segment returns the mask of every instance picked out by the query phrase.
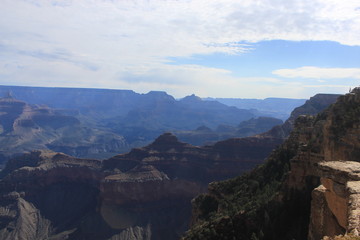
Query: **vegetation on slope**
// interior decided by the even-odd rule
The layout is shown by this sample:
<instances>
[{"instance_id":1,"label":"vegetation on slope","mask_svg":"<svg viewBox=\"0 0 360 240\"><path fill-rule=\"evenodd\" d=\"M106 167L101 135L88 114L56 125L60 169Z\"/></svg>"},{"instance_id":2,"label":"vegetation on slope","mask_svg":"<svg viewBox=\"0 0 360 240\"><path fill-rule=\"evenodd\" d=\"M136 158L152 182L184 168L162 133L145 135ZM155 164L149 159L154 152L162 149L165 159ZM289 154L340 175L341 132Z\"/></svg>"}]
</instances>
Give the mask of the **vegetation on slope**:
<instances>
[{"instance_id":1,"label":"vegetation on slope","mask_svg":"<svg viewBox=\"0 0 360 240\"><path fill-rule=\"evenodd\" d=\"M195 208L198 221L194 226L183 239L210 239L261 239L264 235L263 231L267 228L271 228L269 218L277 207L274 200L289 169L289 161L296 154L297 146L293 145L284 145L272 153L268 161L264 164L259 166L253 171L238 177L225 181L211 183L209 187L210 193L201 195L192 201Z\"/></svg>"},{"instance_id":2,"label":"vegetation on slope","mask_svg":"<svg viewBox=\"0 0 360 240\"><path fill-rule=\"evenodd\" d=\"M329 159L335 158L351 161L358 161L360 154L358 132L360 124L360 88L356 88L350 93L339 98L337 102L316 117L301 117L296 120L295 128L286 142L271 154L266 163L258 167L251 172L239 177L229 180L210 184L208 194L200 196L193 201L193 226L182 239L188 240L203 239L277 239L307 239L310 214L311 191L319 185L319 177L312 172L310 161L314 164L318 161L323 160L325 156ZM332 239L357 239L350 236L337 236ZM293 168L289 179L287 176L290 165L290 161ZM306 159L311 159L307 163Z\"/></svg>"}]
</instances>

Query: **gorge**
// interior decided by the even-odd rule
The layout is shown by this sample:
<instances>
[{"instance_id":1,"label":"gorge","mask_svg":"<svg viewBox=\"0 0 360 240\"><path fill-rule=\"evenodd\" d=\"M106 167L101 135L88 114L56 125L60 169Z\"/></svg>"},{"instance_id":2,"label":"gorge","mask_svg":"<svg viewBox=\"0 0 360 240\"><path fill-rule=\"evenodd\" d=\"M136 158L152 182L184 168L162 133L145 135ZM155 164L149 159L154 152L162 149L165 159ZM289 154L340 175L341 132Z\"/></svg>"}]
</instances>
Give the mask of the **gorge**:
<instances>
[{"instance_id":1,"label":"gorge","mask_svg":"<svg viewBox=\"0 0 360 240\"><path fill-rule=\"evenodd\" d=\"M117 155L105 160L81 159L64 154L46 150L35 151L10 159L1 173L0 190L1 195L0 202L1 206L0 219L1 226L0 239L153 239L178 239L189 227L191 216L191 199L201 193L205 193L208 183L238 176L262 163L268 154L283 142L290 132L297 117L306 112L314 114L322 110L335 101L338 96L321 94L313 97L302 106L294 110L291 117L282 126L278 126L267 132L252 137L228 139L211 145L200 147L181 142L171 133L162 134L152 143L145 147L132 149L129 153ZM206 213L199 213L196 209L191 220L192 225L213 215L210 210L216 210L219 205L218 200L203 194L205 203L199 197L196 201ZM262 177L271 183L272 173L286 168L287 164L275 166ZM196 236L195 226L187 236ZM274 187L267 189L269 195ZM283 150L275 150L274 154Z\"/></svg>"}]
</instances>

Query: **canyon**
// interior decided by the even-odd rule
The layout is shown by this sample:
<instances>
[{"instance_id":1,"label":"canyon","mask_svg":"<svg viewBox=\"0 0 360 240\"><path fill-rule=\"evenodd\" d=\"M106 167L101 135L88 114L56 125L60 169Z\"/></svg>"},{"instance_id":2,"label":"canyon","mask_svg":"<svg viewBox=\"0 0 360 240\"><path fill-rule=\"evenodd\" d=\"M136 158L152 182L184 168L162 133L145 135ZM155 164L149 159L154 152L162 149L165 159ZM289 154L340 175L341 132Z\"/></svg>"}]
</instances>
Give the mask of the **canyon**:
<instances>
[{"instance_id":1,"label":"canyon","mask_svg":"<svg viewBox=\"0 0 360 240\"><path fill-rule=\"evenodd\" d=\"M206 147L196 147L178 141L174 135L166 132L148 146L133 150L127 154L118 155L103 161L87 159L78 159L65 154L48 151L34 151L9 160L1 175L0 187L1 221L0 239L61 239L66 238L73 239L177 239L187 229L190 217L191 199L198 194L206 191L206 187L209 182L239 175L262 161L266 156L279 142L275 140L266 144L260 139L251 141L241 149L236 147L241 139L222 142Z\"/></svg>"},{"instance_id":2,"label":"canyon","mask_svg":"<svg viewBox=\"0 0 360 240\"><path fill-rule=\"evenodd\" d=\"M118 153L125 153L136 147L141 147L149 144L164 132L172 132L182 141L200 146L234 137L243 137L269 130L274 126L283 123L276 118L288 118L290 112L289 108L300 106L305 100L284 99L264 100L263 104L244 105L244 108L229 106L213 100L205 100L193 95L177 99L165 92L157 91L151 91L145 94L140 94L130 90L89 89L81 88L60 88L38 87L4 86L0 86L0 96L6 96L11 91L13 98L31 105L44 106L44 105L62 115L78 118L82 125L115 134L124 138L127 147L118 148ZM100 159L110 157L111 153L98 154L76 154L77 157L95 157ZM240 126L241 123L255 118L256 124L251 122L246 126ZM265 106L275 114L270 115L262 110ZM69 152L59 148L57 151ZM114 156L117 152L111 152ZM286 112L281 111L286 108Z\"/></svg>"},{"instance_id":3,"label":"canyon","mask_svg":"<svg viewBox=\"0 0 360 240\"><path fill-rule=\"evenodd\" d=\"M157 239L178 239L187 230L190 223L196 224L196 213L191 219L191 200L200 193L205 193L210 182L223 180L244 174L263 162L273 149L282 144L293 127L296 118L299 114L311 110L313 114L323 109L337 99L338 95L325 95L319 94L307 101L304 106L294 110L292 116L281 126L275 127L268 132L251 137L229 139L210 145L199 147L179 141L176 136L170 133L163 133L152 143L144 147L132 149L129 153L117 155L104 160L82 159L49 150L37 150L10 159L0 174L0 239ZM215 202L209 197L206 206L215 207Z\"/></svg>"},{"instance_id":4,"label":"canyon","mask_svg":"<svg viewBox=\"0 0 360 240\"><path fill-rule=\"evenodd\" d=\"M79 157L94 157L100 155L107 154L114 155L128 148L128 144L122 136L106 130L82 123L79 119L73 116L65 114L61 111L56 110L43 105L31 105L10 96L4 98L0 98L0 163L4 164L10 157L34 150L43 149L48 149L62 152Z\"/></svg>"}]
</instances>

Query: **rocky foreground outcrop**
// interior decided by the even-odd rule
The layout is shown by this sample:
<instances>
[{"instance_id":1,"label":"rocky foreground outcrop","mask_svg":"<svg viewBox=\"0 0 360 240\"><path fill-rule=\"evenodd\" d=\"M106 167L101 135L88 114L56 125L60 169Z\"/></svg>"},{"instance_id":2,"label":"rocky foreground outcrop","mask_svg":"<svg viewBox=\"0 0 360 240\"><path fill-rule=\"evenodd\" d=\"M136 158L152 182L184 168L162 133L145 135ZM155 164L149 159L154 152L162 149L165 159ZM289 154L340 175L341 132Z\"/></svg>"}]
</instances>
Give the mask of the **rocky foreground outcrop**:
<instances>
[{"instance_id":1,"label":"rocky foreground outcrop","mask_svg":"<svg viewBox=\"0 0 360 240\"><path fill-rule=\"evenodd\" d=\"M345 232L359 237L360 227L360 163L351 161L325 161L319 163L318 167L316 168L321 181L321 185L313 190L312 194L310 222L309 229L309 239L320 239L324 236L334 236Z\"/></svg>"},{"instance_id":2,"label":"rocky foreground outcrop","mask_svg":"<svg viewBox=\"0 0 360 240\"><path fill-rule=\"evenodd\" d=\"M317 240L327 237L333 238L337 235L351 234L354 238L359 235L360 221L359 189L360 157L360 89L356 88L350 93L340 97L337 102L321 113L314 117L308 116L301 116L295 120L295 127L287 140L271 154L265 164L258 167L251 172L242 176L222 182L214 182L209 185L209 193L196 198L193 202L193 226L183 239L308 239Z\"/></svg>"}]
</instances>

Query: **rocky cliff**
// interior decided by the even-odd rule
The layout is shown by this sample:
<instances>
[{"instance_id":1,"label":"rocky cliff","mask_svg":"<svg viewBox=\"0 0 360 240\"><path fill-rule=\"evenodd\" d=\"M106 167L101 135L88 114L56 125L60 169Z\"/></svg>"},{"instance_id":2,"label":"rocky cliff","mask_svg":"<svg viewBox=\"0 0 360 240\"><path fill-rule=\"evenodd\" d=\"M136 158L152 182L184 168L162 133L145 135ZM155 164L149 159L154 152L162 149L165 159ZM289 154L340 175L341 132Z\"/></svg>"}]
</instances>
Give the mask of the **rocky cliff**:
<instances>
[{"instance_id":1,"label":"rocky cliff","mask_svg":"<svg viewBox=\"0 0 360 240\"><path fill-rule=\"evenodd\" d=\"M101 162L96 160L77 159L63 154L45 151L36 151L11 160L6 168L2 173L3 176L0 182L0 190L1 194L0 199L0 221L1 225L0 234L0 239L50 239L64 239L70 233L74 231L74 227L78 225L85 214L96 207L96 200L99 182L102 178L102 173L97 170L100 169Z\"/></svg>"},{"instance_id":2,"label":"rocky cliff","mask_svg":"<svg viewBox=\"0 0 360 240\"><path fill-rule=\"evenodd\" d=\"M266 155L279 143L276 139L272 142L254 138L250 140L234 139L217 143L213 146L197 147L178 141L174 135L167 133L157 138L152 144L142 148L134 149L127 154L122 154L103 161L76 158L60 153L45 151L35 151L9 160L5 168L1 173L0 190L0 239L7 239L162 239L178 239L188 227L191 211L191 199L198 194L206 191L207 184L212 181L224 179L238 175L262 162Z\"/></svg>"},{"instance_id":3,"label":"rocky cliff","mask_svg":"<svg viewBox=\"0 0 360 240\"><path fill-rule=\"evenodd\" d=\"M30 105L22 101L16 99L10 96L0 99L0 160L5 161L11 157L22 153L38 149L50 149L56 151L64 152L71 155L83 157L88 156L94 156L109 153L115 154L127 148L127 144L122 136L96 128L92 128L85 126L75 117L63 114L46 106Z\"/></svg>"},{"instance_id":4,"label":"rocky cliff","mask_svg":"<svg viewBox=\"0 0 360 240\"><path fill-rule=\"evenodd\" d=\"M296 119L294 128L288 139L276 150L272 153L265 164L258 167L248 174L223 182L216 182L209 185L209 193L196 198L193 202L193 226L183 239L311 239L318 240L326 236L332 238L336 235L347 234L358 236L360 227L359 202L359 159L360 143L359 138L360 110L360 89L356 88L350 93L340 97L337 102L315 117L300 116Z\"/></svg>"}]
</instances>

